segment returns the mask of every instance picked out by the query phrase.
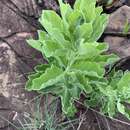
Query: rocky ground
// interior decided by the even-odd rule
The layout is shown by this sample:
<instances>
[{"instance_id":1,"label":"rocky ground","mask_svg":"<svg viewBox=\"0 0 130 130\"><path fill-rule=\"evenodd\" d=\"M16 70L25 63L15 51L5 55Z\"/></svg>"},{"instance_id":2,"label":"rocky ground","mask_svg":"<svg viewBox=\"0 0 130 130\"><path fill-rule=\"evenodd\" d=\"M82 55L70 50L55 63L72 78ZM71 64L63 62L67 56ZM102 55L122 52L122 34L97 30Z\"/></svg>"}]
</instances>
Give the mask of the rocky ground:
<instances>
[{"instance_id":1,"label":"rocky ground","mask_svg":"<svg viewBox=\"0 0 130 130\"><path fill-rule=\"evenodd\" d=\"M32 99L36 97L38 93L32 92L27 92L24 88L28 73L33 71L33 67L37 64L44 62L40 54L35 50L31 48L27 45L26 40L31 37L37 37L36 30L42 28L38 22L38 18L42 9L51 9L58 10L57 3L52 0L45 0L41 1L35 0L0 0L0 130L14 130L15 128L10 126L8 120L15 123L17 118L21 118L20 114L21 115L26 112L29 113L33 113L35 108L34 103ZM126 36L122 34L123 30L126 20L130 21L130 11L129 2L127 2L127 5L122 6L110 14L110 18L109 23L104 34L103 40L110 45L110 52L114 52L118 54L121 58L125 58L124 59L123 63L125 67L128 67L130 62L129 58L130 54L130 30ZM81 130L96 130L100 129L105 130L130 130L130 122L120 116L119 117L123 122L118 121L114 121L101 116L97 113L90 111L85 115L88 117L87 121L88 121L85 125ZM89 116L91 119L89 122ZM94 119L100 120L98 121ZM93 126L94 128L90 127ZM127 65L126 63L127 60Z\"/></svg>"}]
</instances>

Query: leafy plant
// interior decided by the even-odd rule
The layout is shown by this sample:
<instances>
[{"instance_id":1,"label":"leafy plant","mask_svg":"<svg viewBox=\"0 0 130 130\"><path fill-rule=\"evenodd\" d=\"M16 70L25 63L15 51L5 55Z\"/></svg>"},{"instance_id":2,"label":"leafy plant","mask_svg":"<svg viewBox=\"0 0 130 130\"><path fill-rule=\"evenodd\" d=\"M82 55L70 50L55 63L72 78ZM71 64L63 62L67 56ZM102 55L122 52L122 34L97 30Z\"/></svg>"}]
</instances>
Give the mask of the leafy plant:
<instances>
[{"instance_id":1,"label":"leafy plant","mask_svg":"<svg viewBox=\"0 0 130 130\"><path fill-rule=\"evenodd\" d=\"M129 101L130 95L130 73L128 72L123 73L122 71L112 72L109 75L105 76L105 66L113 63L119 58L113 54L104 54L108 49L108 45L105 43L101 43L97 42L104 30L107 24L108 19L108 15L104 14L101 7L96 7L96 0L76 0L73 8L68 4L63 3L62 0L59 1L61 16L50 10L43 10L41 17L39 20L42 25L46 31L38 31L39 39L35 40L31 39L26 41L30 44L29 45L41 52L48 62L48 64L42 64L35 67L35 73L29 76L29 79L26 85L26 90L30 91L34 90L43 93L51 93L55 94L61 98L62 106L63 113L69 116L74 116L77 110L74 104L74 101L79 99L82 92L87 97L84 103L88 106L93 107L100 107L101 111L102 112L112 117L118 112L119 112L125 115L129 118L128 109L122 103Z\"/></svg>"}]
</instances>

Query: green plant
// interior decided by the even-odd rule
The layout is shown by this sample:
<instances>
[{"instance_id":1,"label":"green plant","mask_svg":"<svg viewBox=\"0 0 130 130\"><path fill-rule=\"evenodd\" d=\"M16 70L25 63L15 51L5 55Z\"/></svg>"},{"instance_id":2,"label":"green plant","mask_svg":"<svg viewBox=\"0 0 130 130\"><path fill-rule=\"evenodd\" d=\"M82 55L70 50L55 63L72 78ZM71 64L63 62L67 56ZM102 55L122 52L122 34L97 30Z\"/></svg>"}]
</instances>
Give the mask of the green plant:
<instances>
[{"instance_id":1,"label":"green plant","mask_svg":"<svg viewBox=\"0 0 130 130\"><path fill-rule=\"evenodd\" d=\"M99 107L102 113L106 114L112 117L118 112L125 114L129 119L128 109L121 103L129 101L130 95L130 73L128 72L123 73L122 71L112 71L109 75L105 76L105 66L113 63L119 58L113 54L104 54L108 49L108 45L105 43L98 43L97 40L99 39L103 32L108 20L108 15L102 13L102 8L95 6L97 0L76 0L73 9L69 4L65 4L60 0L59 0L61 15L61 17L53 11L49 10L43 10L41 17L39 21L42 24L46 31L38 31L39 39L35 40L31 39L26 41L34 48L35 48L42 53L48 62L48 64L42 64L35 67L35 73L29 76L29 79L26 85L26 90L30 91L34 90L43 93L51 93L55 94L61 98L62 106L63 113L69 116L74 116L77 110L74 104L74 101L79 99L82 92L86 97L84 104L91 107Z\"/></svg>"},{"instance_id":2,"label":"green plant","mask_svg":"<svg viewBox=\"0 0 130 130\"><path fill-rule=\"evenodd\" d=\"M128 20L127 18L124 26L123 33L123 34L127 35L130 29L130 25Z\"/></svg>"}]
</instances>

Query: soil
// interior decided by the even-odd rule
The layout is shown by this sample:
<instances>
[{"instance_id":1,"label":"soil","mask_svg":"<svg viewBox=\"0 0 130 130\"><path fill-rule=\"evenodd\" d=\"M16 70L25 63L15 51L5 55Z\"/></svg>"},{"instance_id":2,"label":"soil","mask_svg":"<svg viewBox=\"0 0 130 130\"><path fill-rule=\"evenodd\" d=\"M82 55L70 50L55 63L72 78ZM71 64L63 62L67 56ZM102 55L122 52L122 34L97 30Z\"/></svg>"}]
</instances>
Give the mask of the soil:
<instances>
[{"instance_id":1,"label":"soil","mask_svg":"<svg viewBox=\"0 0 130 130\"><path fill-rule=\"evenodd\" d=\"M19 125L16 120L22 120L22 116L25 112L31 115L35 112L35 100L33 100L38 94L34 92L27 92L24 88L29 73L32 72L35 65L46 62L42 58L41 54L27 45L26 39L33 37L34 38L38 37L36 31L41 28L41 26L38 21L42 9L52 9L58 11L59 8L57 4L58 3L53 0L0 0L0 130L16 130L8 121L17 125ZM115 5L113 5L105 11L111 12L109 22L107 27L103 35L103 41L107 42L110 46L109 52L113 52L119 55L123 60L119 66L123 69L129 69L130 61L130 30L127 35L122 35L124 25L126 21L124 20L128 19L129 24L130 22L130 4L129 0L124 0L126 1L121 1ZM121 121L114 120L104 117L92 110L88 110L85 116L85 123L81 126L80 130L130 130L130 121L129 121L120 115L117 118L121 120ZM42 100L41 106L41 110L44 111L43 105L44 100ZM71 3L72 5L74 1L66 1ZM51 103L52 98L51 95L49 98Z\"/></svg>"}]
</instances>

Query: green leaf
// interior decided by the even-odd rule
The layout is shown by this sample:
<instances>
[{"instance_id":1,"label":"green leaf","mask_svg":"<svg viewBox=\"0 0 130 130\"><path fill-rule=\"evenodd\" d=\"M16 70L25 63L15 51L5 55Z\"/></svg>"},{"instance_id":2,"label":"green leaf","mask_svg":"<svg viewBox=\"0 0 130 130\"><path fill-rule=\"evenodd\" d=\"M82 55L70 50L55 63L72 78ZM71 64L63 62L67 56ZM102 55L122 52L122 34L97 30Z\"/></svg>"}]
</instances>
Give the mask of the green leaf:
<instances>
[{"instance_id":1,"label":"green leaf","mask_svg":"<svg viewBox=\"0 0 130 130\"><path fill-rule=\"evenodd\" d=\"M83 13L85 18L86 22L91 22L92 21L93 22L96 16L95 8L95 4L96 4L95 0L84 0L84 1L81 6L82 10ZM86 3L86 7L84 6Z\"/></svg>"},{"instance_id":2,"label":"green leaf","mask_svg":"<svg viewBox=\"0 0 130 130\"><path fill-rule=\"evenodd\" d=\"M92 57L96 57L103 52L107 50L108 46L108 45L104 43L100 43L100 44L96 42L92 42L94 43L81 43L78 50L79 50L79 55L84 55L85 58L90 58L91 60Z\"/></svg>"},{"instance_id":3,"label":"green leaf","mask_svg":"<svg viewBox=\"0 0 130 130\"><path fill-rule=\"evenodd\" d=\"M69 90L68 89L64 89L64 90L60 97L61 97L62 105L62 109L65 114L71 117L73 117L77 110L76 109L76 108L73 103L73 98Z\"/></svg>"},{"instance_id":4,"label":"green leaf","mask_svg":"<svg viewBox=\"0 0 130 130\"><path fill-rule=\"evenodd\" d=\"M65 34L68 38L72 37L69 35L71 35L69 31L69 28L70 26L67 20L69 16L69 14L73 12L73 11L70 5L69 4L65 4L61 1L63 0L58 0L59 2L61 15L63 20L64 30L63 34L64 32L64 36Z\"/></svg>"},{"instance_id":5,"label":"green leaf","mask_svg":"<svg viewBox=\"0 0 130 130\"><path fill-rule=\"evenodd\" d=\"M115 72L115 70L113 70L113 75L111 71L110 78L107 80L109 80L109 84L114 87L113 88L113 89L117 89L117 85L123 75L123 71L120 70Z\"/></svg>"},{"instance_id":6,"label":"green leaf","mask_svg":"<svg viewBox=\"0 0 130 130\"><path fill-rule=\"evenodd\" d=\"M87 5L88 4L90 4L95 3L96 5L96 0L76 0L75 4L74 5L74 9L76 10L80 10L84 9ZM94 7L95 9L95 6ZM88 8L87 7L87 9L88 9ZM91 10L91 9L90 8L90 10Z\"/></svg>"},{"instance_id":7,"label":"green leaf","mask_svg":"<svg viewBox=\"0 0 130 130\"><path fill-rule=\"evenodd\" d=\"M27 43L32 47L36 49L41 52L44 51L42 49L42 45L43 45L39 40L35 40L31 39L26 41L28 42Z\"/></svg>"},{"instance_id":8,"label":"green leaf","mask_svg":"<svg viewBox=\"0 0 130 130\"><path fill-rule=\"evenodd\" d=\"M93 21L94 20L96 16L95 12L95 8L96 0L76 0L76 1L74 5L74 9L76 10L80 10L84 16L85 20L88 22Z\"/></svg>"},{"instance_id":9,"label":"green leaf","mask_svg":"<svg viewBox=\"0 0 130 130\"><path fill-rule=\"evenodd\" d=\"M80 12L76 10L75 10L69 14L67 18L67 22L69 23L69 31L73 33L74 32L76 27L82 23L82 17Z\"/></svg>"},{"instance_id":10,"label":"green leaf","mask_svg":"<svg viewBox=\"0 0 130 130\"><path fill-rule=\"evenodd\" d=\"M93 30L94 30L92 34L90 41L89 39L90 42L97 41L101 36L104 31L105 28L107 24L108 18L109 17L105 14L101 14L103 15L96 17L96 18L93 24Z\"/></svg>"},{"instance_id":11,"label":"green leaf","mask_svg":"<svg viewBox=\"0 0 130 130\"><path fill-rule=\"evenodd\" d=\"M123 31L124 34L127 35L130 29L130 25L128 19L126 19L126 20Z\"/></svg>"},{"instance_id":12,"label":"green leaf","mask_svg":"<svg viewBox=\"0 0 130 130\"><path fill-rule=\"evenodd\" d=\"M96 15L96 17L100 16L100 15L103 11L102 7L96 7L95 11Z\"/></svg>"},{"instance_id":13,"label":"green leaf","mask_svg":"<svg viewBox=\"0 0 130 130\"><path fill-rule=\"evenodd\" d=\"M124 105L120 103L120 100L118 100L117 104L117 108L118 110L121 114L125 114L125 109Z\"/></svg>"},{"instance_id":14,"label":"green leaf","mask_svg":"<svg viewBox=\"0 0 130 130\"><path fill-rule=\"evenodd\" d=\"M122 96L122 98L129 99L130 97L130 72L125 72L121 79L120 80L117 85L118 86L118 90L119 94L123 95Z\"/></svg>"},{"instance_id":15,"label":"green leaf","mask_svg":"<svg viewBox=\"0 0 130 130\"><path fill-rule=\"evenodd\" d=\"M120 113L124 115L129 119L130 119L130 110L125 107L126 106L121 103L120 104L120 100L118 100L117 104L117 108Z\"/></svg>"},{"instance_id":16,"label":"green leaf","mask_svg":"<svg viewBox=\"0 0 130 130\"><path fill-rule=\"evenodd\" d=\"M62 109L64 113L68 116L73 117L74 115L77 111L77 110L74 104L74 100L77 99L77 101L80 97L80 93L81 91L78 87L74 86L71 86L73 87L69 89L66 87L64 87L64 90L60 95L62 103Z\"/></svg>"},{"instance_id":17,"label":"green leaf","mask_svg":"<svg viewBox=\"0 0 130 130\"><path fill-rule=\"evenodd\" d=\"M62 84L60 83L55 85L49 86L47 87L38 91L39 93L46 94L51 93L49 94L61 95L59 94L63 93L64 89Z\"/></svg>"},{"instance_id":18,"label":"green leaf","mask_svg":"<svg viewBox=\"0 0 130 130\"><path fill-rule=\"evenodd\" d=\"M118 56L114 54L109 54L111 55L99 55L93 60L96 62L104 66L113 64L114 63L119 60L119 57Z\"/></svg>"},{"instance_id":19,"label":"green leaf","mask_svg":"<svg viewBox=\"0 0 130 130\"><path fill-rule=\"evenodd\" d=\"M73 10L72 9L70 5L69 4L65 4L61 1L63 0L58 0L59 2L61 14L65 25L68 26L67 19L70 13L72 13Z\"/></svg>"},{"instance_id":20,"label":"green leaf","mask_svg":"<svg viewBox=\"0 0 130 130\"><path fill-rule=\"evenodd\" d=\"M71 68L71 69L75 71L79 71L87 75L99 77L102 77L103 76L105 72L104 68L100 66L100 65L95 62L80 61L78 61L72 65Z\"/></svg>"},{"instance_id":21,"label":"green leaf","mask_svg":"<svg viewBox=\"0 0 130 130\"><path fill-rule=\"evenodd\" d=\"M33 83L32 82L33 80L40 77L41 75L41 73L34 73L36 74L32 74L28 76L28 81L27 81L25 86L26 90L30 91L34 90L32 88Z\"/></svg>"},{"instance_id":22,"label":"green leaf","mask_svg":"<svg viewBox=\"0 0 130 130\"><path fill-rule=\"evenodd\" d=\"M115 115L116 111L116 102L114 98L113 97L109 97L105 107L104 110L106 110L102 112L106 114L108 113L109 117L111 117L111 118Z\"/></svg>"},{"instance_id":23,"label":"green leaf","mask_svg":"<svg viewBox=\"0 0 130 130\"><path fill-rule=\"evenodd\" d=\"M87 94L91 93L92 91L92 87L89 82L85 75L81 74L83 73L79 73L78 72L77 77L79 84L80 89L82 90Z\"/></svg>"},{"instance_id":24,"label":"green leaf","mask_svg":"<svg viewBox=\"0 0 130 130\"><path fill-rule=\"evenodd\" d=\"M41 73L45 72L45 70L50 66L47 64L41 64L36 66L34 67L36 68L34 68L36 72L41 72Z\"/></svg>"},{"instance_id":25,"label":"green leaf","mask_svg":"<svg viewBox=\"0 0 130 130\"><path fill-rule=\"evenodd\" d=\"M47 36L47 33L44 31L38 30L39 41L42 42L45 40L46 40Z\"/></svg>"},{"instance_id":26,"label":"green leaf","mask_svg":"<svg viewBox=\"0 0 130 130\"><path fill-rule=\"evenodd\" d=\"M117 91L115 90L114 89L112 86L108 85L106 88L100 87L99 88L100 92L102 92L104 96L105 98L106 96L106 100L103 105L101 109L103 110L101 110L104 114L108 114L110 116L108 117L113 117L116 113L116 103L117 95Z\"/></svg>"},{"instance_id":27,"label":"green leaf","mask_svg":"<svg viewBox=\"0 0 130 130\"><path fill-rule=\"evenodd\" d=\"M46 57L56 56L55 55L56 51L62 49L62 46L56 42L49 40L51 41L47 40L49 41L45 41L47 42L43 44L42 49Z\"/></svg>"},{"instance_id":28,"label":"green leaf","mask_svg":"<svg viewBox=\"0 0 130 130\"><path fill-rule=\"evenodd\" d=\"M43 10L40 20L39 19L40 22L46 30L50 35L53 33L53 29L58 29L58 31L63 32L64 32L63 29L64 29L62 19L61 20L60 16L57 15L54 11L48 10Z\"/></svg>"},{"instance_id":29,"label":"green leaf","mask_svg":"<svg viewBox=\"0 0 130 130\"><path fill-rule=\"evenodd\" d=\"M54 31L53 34L52 38L53 38L61 45L65 48L67 48L71 47L71 45L68 40L67 41L62 33L61 33L56 29L52 30Z\"/></svg>"},{"instance_id":30,"label":"green leaf","mask_svg":"<svg viewBox=\"0 0 130 130\"><path fill-rule=\"evenodd\" d=\"M75 32L77 33L76 36L77 37L80 39L84 39L86 41L89 39L93 31L92 24L93 23L85 23L81 25L76 28Z\"/></svg>"},{"instance_id":31,"label":"green leaf","mask_svg":"<svg viewBox=\"0 0 130 130\"><path fill-rule=\"evenodd\" d=\"M103 96L112 97L116 97L117 93L116 89L115 91L113 87L112 89L112 86L108 85L108 86L104 88L101 86L99 88L100 92L101 92L105 95Z\"/></svg>"},{"instance_id":32,"label":"green leaf","mask_svg":"<svg viewBox=\"0 0 130 130\"><path fill-rule=\"evenodd\" d=\"M37 73L34 73L28 76L28 80L29 79L26 84L25 88L29 91L32 90L29 88L31 88L33 84L33 80L40 77L42 74L43 73L44 73L49 66L48 64L40 64L42 65L38 65L34 68L36 72Z\"/></svg>"},{"instance_id":33,"label":"green leaf","mask_svg":"<svg viewBox=\"0 0 130 130\"><path fill-rule=\"evenodd\" d=\"M130 72L125 72L124 76L122 77L118 84L117 84L119 89L121 89L121 88L130 86Z\"/></svg>"},{"instance_id":34,"label":"green leaf","mask_svg":"<svg viewBox=\"0 0 130 130\"><path fill-rule=\"evenodd\" d=\"M45 88L49 86L51 86L57 83L61 80L63 75L63 71L59 68L53 65L52 64L51 68L47 68L45 72L46 73L41 73L40 77L38 74L39 77L35 78L37 77L33 78L31 85L32 86L28 86L28 84L26 88L29 90L37 90L37 91Z\"/></svg>"},{"instance_id":35,"label":"green leaf","mask_svg":"<svg viewBox=\"0 0 130 130\"><path fill-rule=\"evenodd\" d=\"M76 0L74 6L75 11L76 10L80 10L80 2L81 4L82 0Z\"/></svg>"}]
</instances>

